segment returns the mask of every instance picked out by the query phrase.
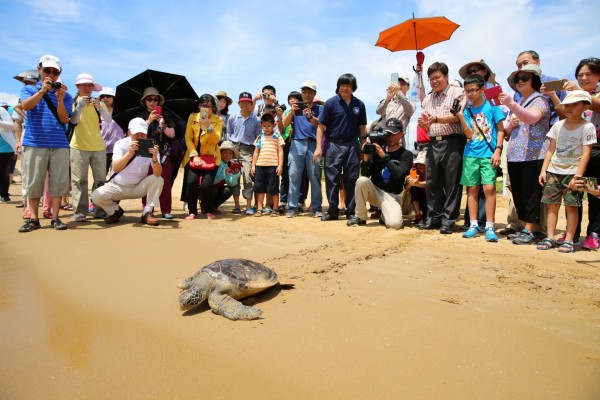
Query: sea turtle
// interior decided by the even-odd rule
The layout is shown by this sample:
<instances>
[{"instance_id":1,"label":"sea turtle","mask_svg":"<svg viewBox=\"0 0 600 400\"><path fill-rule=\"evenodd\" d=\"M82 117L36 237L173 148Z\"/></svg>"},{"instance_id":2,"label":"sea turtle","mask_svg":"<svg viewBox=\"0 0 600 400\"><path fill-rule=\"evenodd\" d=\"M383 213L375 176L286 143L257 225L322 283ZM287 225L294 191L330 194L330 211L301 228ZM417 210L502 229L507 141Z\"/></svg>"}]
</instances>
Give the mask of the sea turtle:
<instances>
[{"instance_id":1,"label":"sea turtle","mask_svg":"<svg viewBox=\"0 0 600 400\"><path fill-rule=\"evenodd\" d=\"M251 320L257 318L262 314L261 310L255 307L246 306L237 300L242 299L263 291L279 283L277 275L274 271L263 265L247 259L223 259L206 265L192 276L183 280L178 286L183 291L179 297L180 310L188 310L199 305L208 298L208 303L213 312L232 320Z\"/></svg>"}]
</instances>

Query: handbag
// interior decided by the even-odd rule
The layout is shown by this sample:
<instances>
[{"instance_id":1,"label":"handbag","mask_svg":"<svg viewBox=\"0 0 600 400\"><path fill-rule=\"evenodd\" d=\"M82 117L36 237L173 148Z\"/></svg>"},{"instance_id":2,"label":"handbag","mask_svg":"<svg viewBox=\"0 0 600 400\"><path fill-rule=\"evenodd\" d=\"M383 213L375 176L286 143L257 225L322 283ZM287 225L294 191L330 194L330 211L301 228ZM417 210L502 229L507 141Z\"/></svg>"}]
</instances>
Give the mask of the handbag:
<instances>
[{"instance_id":1,"label":"handbag","mask_svg":"<svg viewBox=\"0 0 600 400\"><path fill-rule=\"evenodd\" d=\"M191 159L188 164L190 169L199 170L214 170L216 167L216 160L214 155L204 155L200 154L200 142L201 138L199 135L198 140L197 148L196 148L198 155L203 162L200 166L196 166Z\"/></svg>"}]
</instances>

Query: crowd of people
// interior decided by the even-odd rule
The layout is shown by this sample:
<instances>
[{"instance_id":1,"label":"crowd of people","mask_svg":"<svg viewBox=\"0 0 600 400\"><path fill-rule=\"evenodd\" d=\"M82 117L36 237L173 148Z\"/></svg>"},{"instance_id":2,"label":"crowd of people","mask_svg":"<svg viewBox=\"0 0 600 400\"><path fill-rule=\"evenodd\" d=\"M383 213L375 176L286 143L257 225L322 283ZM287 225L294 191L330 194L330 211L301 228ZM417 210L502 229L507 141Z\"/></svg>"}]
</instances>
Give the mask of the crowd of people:
<instances>
[{"instance_id":1,"label":"crowd of people","mask_svg":"<svg viewBox=\"0 0 600 400\"><path fill-rule=\"evenodd\" d=\"M73 221L81 224L92 218L103 218L107 224L117 223L124 212L118 202L127 199L141 199L141 224L158 225L161 218L173 220L172 187L181 167L184 171L181 197L186 213L185 220L214 219L224 212L259 217L267 215L293 218L305 211L324 222L346 217L348 227L365 225L370 217L391 229L401 229L414 212L414 226L450 235L457 229L464 186L467 198L462 237L469 239L484 235L486 242L498 242L498 234L507 236L514 244L536 244L537 249L572 253L578 246L590 250L599 249L600 217L600 144L597 139L600 132L600 58L584 58L575 67L576 82L543 75L539 55L531 50L517 54L515 71L506 79L514 94L503 91L489 65L482 59L468 62L457 71L464 81L450 80L448 65L435 61L425 72L432 91L425 93L423 78L418 82L422 113L415 117L416 99L407 96L411 81L401 75L386 88L385 97L375 109L380 117L368 126L366 105L355 95L358 80L350 73L338 77L335 95L324 102L317 98L317 84L309 79L287 96L287 102L279 101L274 85L266 85L254 97L249 91L238 94L238 113L228 114L233 101L225 91L200 95L183 131L177 131L174 115L162 108L166 98L154 87L146 87L135 112L123 127L112 118L116 101L114 89L100 85L89 72L77 75L74 97L60 79L62 64L56 56L42 56L36 69L14 76L25 85L12 115L0 106L0 202L10 202L9 189L17 155L21 155L22 191L25 223L18 232L30 232L40 228L39 207L56 231L69 228L59 217L60 209L73 211ZM506 228L496 232L496 184L503 152L507 161L504 179L511 194ZM555 238L560 205L564 203L567 223L562 238ZM406 143L405 131L412 117L418 122L416 143ZM581 241L582 208L585 191L589 206L586 238ZM329 209L323 209L322 179ZM232 196L234 205L229 211L222 206ZM93 179L91 187L88 178L90 168Z\"/></svg>"}]
</instances>

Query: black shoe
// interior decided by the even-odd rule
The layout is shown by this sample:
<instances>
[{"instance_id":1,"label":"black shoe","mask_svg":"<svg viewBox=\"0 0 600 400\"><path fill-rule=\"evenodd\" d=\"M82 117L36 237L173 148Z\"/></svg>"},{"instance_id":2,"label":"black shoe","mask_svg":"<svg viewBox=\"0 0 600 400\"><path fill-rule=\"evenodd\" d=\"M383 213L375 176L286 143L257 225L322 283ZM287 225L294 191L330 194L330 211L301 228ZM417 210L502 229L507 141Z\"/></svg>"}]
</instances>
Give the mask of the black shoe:
<instances>
[{"instance_id":1,"label":"black shoe","mask_svg":"<svg viewBox=\"0 0 600 400\"><path fill-rule=\"evenodd\" d=\"M6 196L0 196L0 203L7 203L11 201L10 197Z\"/></svg>"},{"instance_id":2,"label":"black shoe","mask_svg":"<svg viewBox=\"0 0 600 400\"><path fill-rule=\"evenodd\" d=\"M56 230L65 230L69 227L59 219L58 218L54 220L51 220L51 226Z\"/></svg>"},{"instance_id":3,"label":"black shoe","mask_svg":"<svg viewBox=\"0 0 600 400\"><path fill-rule=\"evenodd\" d=\"M286 212L286 205L284 204L280 204L278 208L278 212L280 215L284 215Z\"/></svg>"},{"instance_id":4,"label":"black shoe","mask_svg":"<svg viewBox=\"0 0 600 400\"><path fill-rule=\"evenodd\" d=\"M18 232L23 233L32 232L30 231L36 230L41 228L40 224L39 219L33 220L35 219L27 219L22 227L19 228Z\"/></svg>"},{"instance_id":5,"label":"black shoe","mask_svg":"<svg viewBox=\"0 0 600 400\"><path fill-rule=\"evenodd\" d=\"M141 216L141 221L140 219L141 224L146 224L152 226L158 226L159 224L159 220L153 216L151 212L147 212Z\"/></svg>"},{"instance_id":6,"label":"black shoe","mask_svg":"<svg viewBox=\"0 0 600 400\"><path fill-rule=\"evenodd\" d=\"M445 225L441 227L439 232L442 234L452 234L453 232L451 227Z\"/></svg>"},{"instance_id":7,"label":"black shoe","mask_svg":"<svg viewBox=\"0 0 600 400\"><path fill-rule=\"evenodd\" d=\"M441 227L441 224L439 223L431 222L429 221L419 226L419 229L424 230L430 230L437 229Z\"/></svg>"},{"instance_id":8,"label":"black shoe","mask_svg":"<svg viewBox=\"0 0 600 400\"><path fill-rule=\"evenodd\" d=\"M321 217L321 221L327 221L338 220L338 215L334 215L327 213Z\"/></svg>"},{"instance_id":9,"label":"black shoe","mask_svg":"<svg viewBox=\"0 0 600 400\"><path fill-rule=\"evenodd\" d=\"M111 215L106 218L105 219L105 223L108 224L114 224L118 222L120 218L124 213L124 211L119 205L119 208Z\"/></svg>"},{"instance_id":10,"label":"black shoe","mask_svg":"<svg viewBox=\"0 0 600 400\"><path fill-rule=\"evenodd\" d=\"M354 215L350 217L350 218L347 222L347 226L364 225L366 225L366 220L363 220L358 217L355 215Z\"/></svg>"},{"instance_id":11,"label":"black shoe","mask_svg":"<svg viewBox=\"0 0 600 400\"><path fill-rule=\"evenodd\" d=\"M465 231L466 231L470 228L470 224L463 224L465 225L461 225L459 226L460 230Z\"/></svg>"},{"instance_id":12,"label":"black shoe","mask_svg":"<svg viewBox=\"0 0 600 400\"><path fill-rule=\"evenodd\" d=\"M518 231L513 229L509 227L507 227L503 229L498 231L497 233L505 236L517 233Z\"/></svg>"}]
</instances>

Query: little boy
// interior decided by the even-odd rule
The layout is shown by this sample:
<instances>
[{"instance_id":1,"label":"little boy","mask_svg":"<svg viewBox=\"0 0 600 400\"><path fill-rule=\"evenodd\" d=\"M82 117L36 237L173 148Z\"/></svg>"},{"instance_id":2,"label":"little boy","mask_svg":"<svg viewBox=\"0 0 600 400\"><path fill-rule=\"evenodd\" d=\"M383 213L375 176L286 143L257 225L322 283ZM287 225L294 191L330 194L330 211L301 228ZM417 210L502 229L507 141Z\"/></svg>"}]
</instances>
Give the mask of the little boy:
<instances>
[{"instance_id":1,"label":"little boy","mask_svg":"<svg viewBox=\"0 0 600 400\"><path fill-rule=\"evenodd\" d=\"M239 181L241 173L241 164L237 158L237 154L235 152L235 148L232 142L228 141L224 141L220 146L221 159L221 163L217 171L214 181L214 185L216 189L216 194L214 202L215 213L219 213L218 208L221 205L233 195L233 191L235 187L239 187ZM235 208L240 208L239 196L235 197L234 196Z\"/></svg>"},{"instance_id":2,"label":"little boy","mask_svg":"<svg viewBox=\"0 0 600 400\"><path fill-rule=\"evenodd\" d=\"M494 228L496 201L496 169L500 165L502 148L504 137L503 121L505 117L500 107L491 105L485 98L483 92L485 82L482 76L475 74L467 76L464 82L465 94L470 103L463 112L455 111L454 113L459 119L467 140L464 152L462 174L460 183L467 187L467 200L469 212L470 226L467 231L463 234L463 238L472 238L479 235L481 231L478 225L478 205L479 185L483 186L485 197L486 222L485 227L485 239L489 242L497 242L498 238Z\"/></svg>"},{"instance_id":3,"label":"little boy","mask_svg":"<svg viewBox=\"0 0 600 400\"><path fill-rule=\"evenodd\" d=\"M416 177L411 175L407 177L405 184L405 191L409 191L411 199L411 204L415 214L414 225L418 227L423 226L427 218L426 185L426 150L420 150L417 155L414 161L414 167L416 171Z\"/></svg>"},{"instance_id":4,"label":"little boy","mask_svg":"<svg viewBox=\"0 0 600 400\"><path fill-rule=\"evenodd\" d=\"M257 209L255 216L260 217L263 213L263 205L265 194L269 194L271 204L274 210L278 210L279 190L279 179L283 166L283 151L284 141L279 134L274 134L275 120L272 114L264 113L261 118L261 126L263 131L254 143L255 147L253 157L251 170L255 180L254 191L256 195ZM279 216L278 212L274 212L270 209L265 209L264 212L274 217Z\"/></svg>"},{"instance_id":5,"label":"little boy","mask_svg":"<svg viewBox=\"0 0 600 400\"><path fill-rule=\"evenodd\" d=\"M578 220L578 207L581 206L582 193L577 191L576 181L582 177L590 157L592 145L596 143L596 133L594 125L586 121L581 115L591 106L591 95L583 90L574 90L559 104L564 107L566 118L554 124L546 136L550 139L550 143L539 178L539 183L544 186L543 196L541 202L548 204L547 219L547 237L537 244L538 250L547 250L557 246L554 238L558 215L562 199L564 203L566 212L567 226L565 239L557 251L564 253L570 253L574 251L573 239Z\"/></svg>"}]
</instances>

